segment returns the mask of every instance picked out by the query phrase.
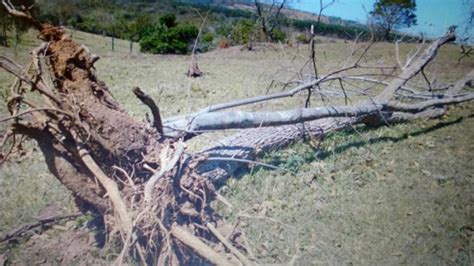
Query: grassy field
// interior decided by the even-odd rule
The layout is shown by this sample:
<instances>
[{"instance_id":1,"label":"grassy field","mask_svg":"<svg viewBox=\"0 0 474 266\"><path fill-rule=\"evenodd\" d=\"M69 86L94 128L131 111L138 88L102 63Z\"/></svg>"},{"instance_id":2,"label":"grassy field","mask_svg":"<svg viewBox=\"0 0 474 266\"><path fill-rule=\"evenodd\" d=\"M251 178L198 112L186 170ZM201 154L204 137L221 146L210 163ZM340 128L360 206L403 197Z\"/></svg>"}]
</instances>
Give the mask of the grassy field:
<instances>
[{"instance_id":1,"label":"grassy field","mask_svg":"<svg viewBox=\"0 0 474 266\"><path fill-rule=\"evenodd\" d=\"M474 125L474 106L469 103L451 109L442 119L417 121L407 124L386 126L375 129L358 128L330 135L320 143L316 141L299 142L288 148L268 155L264 161L297 171L297 175L257 169L240 179L230 179L220 192L235 206L232 210L219 207L228 221L239 223L253 251L253 256L263 263L328 264L453 264L468 265L473 263L474 199L474 145L472 129ZM157 100L165 117L193 111L210 104L282 90L279 83L291 80L307 59L307 47L265 47L252 52L235 47L199 55L198 60L205 77L194 79L187 78L185 74L190 56L129 54L127 41L116 41L116 52L110 51L110 38L76 32L74 38L102 57L96 66L98 75L107 85L129 113L138 119L144 119L146 110L131 93L133 86L139 86ZM39 153L33 152L19 162L7 162L0 170L0 233L16 224L31 221L43 207L57 201L68 210L73 210L72 196L48 172ZM452 82L474 67L474 59L467 59L457 65L459 49L451 44L441 49L437 58L428 69L428 76L441 84ZM342 41L322 39L316 46L321 74L342 66L354 45ZM394 44L377 43L369 53L364 63L390 65L396 64ZM33 33L28 33L18 49L1 47L0 52L24 65L30 60L26 53L38 44ZM280 109L303 105L306 95L282 101L248 107L253 110ZM13 78L0 70L0 87L3 94L9 87ZM191 149L196 149L209 142L209 138L194 139ZM402 58L415 48L415 44L401 45ZM8 114L3 100L0 104L0 118ZM422 79L416 79L413 84L423 85ZM313 105L322 104L315 98ZM230 133L217 133L221 136Z\"/></svg>"}]
</instances>

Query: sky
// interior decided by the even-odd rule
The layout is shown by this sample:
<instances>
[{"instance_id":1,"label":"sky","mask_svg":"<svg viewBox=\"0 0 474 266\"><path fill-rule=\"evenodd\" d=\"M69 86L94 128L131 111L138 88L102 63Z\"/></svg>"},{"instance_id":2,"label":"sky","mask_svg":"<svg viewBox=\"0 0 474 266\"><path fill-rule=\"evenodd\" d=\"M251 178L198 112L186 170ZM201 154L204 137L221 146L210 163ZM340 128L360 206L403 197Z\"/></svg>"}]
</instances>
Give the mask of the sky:
<instances>
[{"instance_id":1,"label":"sky","mask_svg":"<svg viewBox=\"0 0 474 266\"><path fill-rule=\"evenodd\" d=\"M416 0L417 8L416 12L418 25L408 28L400 29L400 31L415 34L423 33L427 36L432 37L437 37L442 36L451 25L458 25L464 33L466 27L466 23L469 19L470 13L470 9L474 4L474 0ZM375 0L337 0L335 3L323 11L323 15L338 17L363 23L367 23L367 13L372 10ZM315 13L319 13L319 0L296 0L291 3L293 8ZM323 0L323 5L331 2L328 0Z\"/></svg>"}]
</instances>

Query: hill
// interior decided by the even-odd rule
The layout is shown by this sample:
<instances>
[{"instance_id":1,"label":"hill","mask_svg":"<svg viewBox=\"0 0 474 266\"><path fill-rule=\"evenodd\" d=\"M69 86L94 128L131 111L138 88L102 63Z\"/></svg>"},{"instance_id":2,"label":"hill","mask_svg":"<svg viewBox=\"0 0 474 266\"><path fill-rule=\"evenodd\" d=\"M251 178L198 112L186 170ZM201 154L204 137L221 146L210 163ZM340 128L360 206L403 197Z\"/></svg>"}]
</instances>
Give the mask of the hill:
<instances>
[{"instance_id":1,"label":"hill","mask_svg":"<svg viewBox=\"0 0 474 266\"><path fill-rule=\"evenodd\" d=\"M188 29L186 38L177 39L184 48L187 44L188 49L182 48L169 50L142 45L143 51L156 52L172 52L176 50L180 52L189 52L189 48L206 12L210 10L210 15L204 28L199 50L204 51L214 49L219 46L245 44L251 42L268 41L268 36L263 35L261 26L256 19L255 6L247 1L225 1L221 4L213 4L213 1L110 1L106 0L96 1L72 1L55 0L51 1L39 1L40 12L42 20L48 20L54 24L66 26L84 31L128 40L132 42L143 42L155 44L161 39L170 39L170 35L181 35L180 31L170 32L160 26L159 18L165 15L174 14L178 26L191 26L195 29ZM285 8L279 16L269 21L276 37L273 41L288 42L300 41L304 42L308 40L308 32L311 26L317 24L318 16L310 13ZM316 30L316 35L349 39L361 39L368 38L370 34L366 26L336 18L321 16L321 22Z\"/></svg>"}]
</instances>

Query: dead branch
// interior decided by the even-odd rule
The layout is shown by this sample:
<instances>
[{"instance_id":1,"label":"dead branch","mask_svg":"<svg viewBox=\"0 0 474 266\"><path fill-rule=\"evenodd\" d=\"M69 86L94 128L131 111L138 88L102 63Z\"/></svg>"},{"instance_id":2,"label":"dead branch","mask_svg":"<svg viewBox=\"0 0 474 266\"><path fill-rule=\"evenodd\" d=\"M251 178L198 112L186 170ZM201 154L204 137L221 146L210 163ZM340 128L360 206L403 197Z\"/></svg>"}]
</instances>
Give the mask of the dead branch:
<instances>
[{"instance_id":1,"label":"dead branch","mask_svg":"<svg viewBox=\"0 0 474 266\"><path fill-rule=\"evenodd\" d=\"M464 87L467 86L473 87L474 85L474 70L471 70L470 72L461 79L459 80L451 87L446 91L445 96L453 96L459 94Z\"/></svg>"},{"instance_id":2,"label":"dead branch","mask_svg":"<svg viewBox=\"0 0 474 266\"><path fill-rule=\"evenodd\" d=\"M13 240L20 237L26 233L34 230L40 227L48 227L54 224L64 220L70 219L74 219L83 214L81 213L75 213L71 214L61 215L49 217L37 219L37 221L30 223L23 224L12 229L0 236L0 243Z\"/></svg>"},{"instance_id":3,"label":"dead branch","mask_svg":"<svg viewBox=\"0 0 474 266\"><path fill-rule=\"evenodd\" d=\"M396 102L381 103L375 102L371 104L361 104L353 106L339 106L308 108L301 108L292 110L261 112L246 112L242 111L205 113L197 116L188 123L181 125L174 125L182 130L199 131L220 130L240 128L252 128L296 124L317 119L333 117L356 117L387 111L419 112L429 107L437 105L444 105L455 104L473 100L474 93L463 96L431 100L415 104L403 104Z\"/></svg>"},{"instance_id":4,"label":"dead branch","mask_svg":"<svg viewBox=\"0 0 474 266\"><path fill-rule=\"evenodd\" d=\"M219 145L207 147L201 151L210 156L216 156L247 159L254 160L260 155L270 150L284 147L299 139L308 136L316 138L321 138L331 132L343 129L359 123L369 123L365 116L347 117L342 116L339 118L326 118L310 121L303 124L278 126L274 127L265 127L243 130L236 134L221 140ZM402 104L398 105L398 102L392 101L385 106L388 111L392 107L399 110L410 111L410 113L404 112L390 111L384 112L383 119L378 110L374 118L382 124L404 122L425 117L438 117L442 115L447 111L443 108L435 108L443 103L454 102L472 99L472 94L467 95L466 98L451 97L447 92L447 98L442 100L439 99L424 103L409 105ZM240 164L232 164L228 162L217 162L205 162L200 165L199 171L210 178L216 183L221 184L231 176L237 176L243 172L242 168ZM467 76L456 83L456 88L452 94L458 94L463 87L470 84L474 79L474 73L472 70ZM429 106L435 107L432 110Z\"/></svg>"},{"instance_id":5,"label":"dead branch","mask_svg":"<svg viewBox=\"0 0 474 266\"><path fill-rule=\"evenodd\" d=\"M152 113L153 117L153 125L157 130L160 134L163 134L163 126L159 108L153 99L142 91L140 88L136 87L133 90L133 92L138 99L147 106L149 107Z\"/></svg>"},{"instance_id":6,"label":"dead branch","mask_svg":"<svg viewBox=\"0 0 474 266\"><path fill-rule=\"evenodd\" d=\"M375 99L378 101L387 101L391 99L394 95L396 91L406 84L406 82L422 71L425 66L435 57L438 50L441 46L447 43L455 40L455 36L453 33L449 33L449 34L441 38L436 40L413 62L407 67L403 71L399 78L394 80L391 84L384 89L382 93L378 95Z\"/></svg>"},{"instance_id":7,"label":"dead branch","mask_svg":"<svg viewBox=\"0 0 474 266\"><path fill-rule=\"evenodd\" d=\"M2 0L2 3L5 8L6 8L7 12L11 14L11 15L19 18L23 18L29 20L33 20L33 18L32 16L26 8L21 11L17 10L13 5L10 0Z\"/></svg>"}]
</instances>

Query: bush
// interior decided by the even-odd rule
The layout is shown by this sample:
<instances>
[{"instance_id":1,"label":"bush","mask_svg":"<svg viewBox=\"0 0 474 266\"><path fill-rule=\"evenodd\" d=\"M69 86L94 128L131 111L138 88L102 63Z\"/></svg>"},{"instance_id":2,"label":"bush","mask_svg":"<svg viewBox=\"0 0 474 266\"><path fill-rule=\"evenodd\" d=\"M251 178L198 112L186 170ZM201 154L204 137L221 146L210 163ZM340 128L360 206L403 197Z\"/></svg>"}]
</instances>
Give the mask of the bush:
<instances>
[{"instance_id":1,"label":"bush","mask_svg":"<svg viewBox=\"0 0 474 266\"><path fill-rule=\"evenodd\" d=\"M214 34L212 32L209 32L205 33L202 37L202 42L207 43L211 43L214 39Z\"/></svg>"},{"instance_id":2,"label":"bush","mask_svg":"<svg viewBox=\"0 0 474 266\"><path fill-rule=\"evenodd\" d=\"M221 23L216 29L216 34L218 35L227 37L231 35L232 31L232 27L231 24L225 23Z\"/></svg>"},{"instance_id":3,"label":"bush","mask_svg":"<svg viewBox=\"0 0 474 266\"><path fill-rule=\"evenodd\" d=\"M296 38L296 41L303 44L308 44L310 42L310 38L305 34L300 34L302 35L298 35Z\"/></svg>"},{"instance_id":4,"label":"bush","mask_svg":"<svg viewBox=\"0 0 474 266\"><path fill-rule=\"evenodd\" d=\"M190 42L198 36L198 30L196 26L187 24L181 25L177 25L169 28L164 24L160 24L149 30L140 38L141 51L148 52L157 54L174 53L178 53L183 54L189 51ZM160 17L160 22L162 21Z\"/></svg>"},{"instance_id":5,"label":"bush","mask_svg":"<svg viewBox=\"0 0 474 266\"><path fill-rule=\"evenodd\" d=\"M231 34L231 38L233 43L236 44L249 44L252 39L252 35L253 37L256 27L255 22L252 20L248 19L244 19L236 23L232 29Z\"/></svg>"},{"instance_id":6,"label":"bush","mask_svg":"<svg viewBox=\"0 0 474 266\"><path fill-rule=\"evenodd\" d=\"M278 42L284 42L286 39L286 33L280 29L277 28L272 31L273 41Z\"/></svg>"}]
</instances>

